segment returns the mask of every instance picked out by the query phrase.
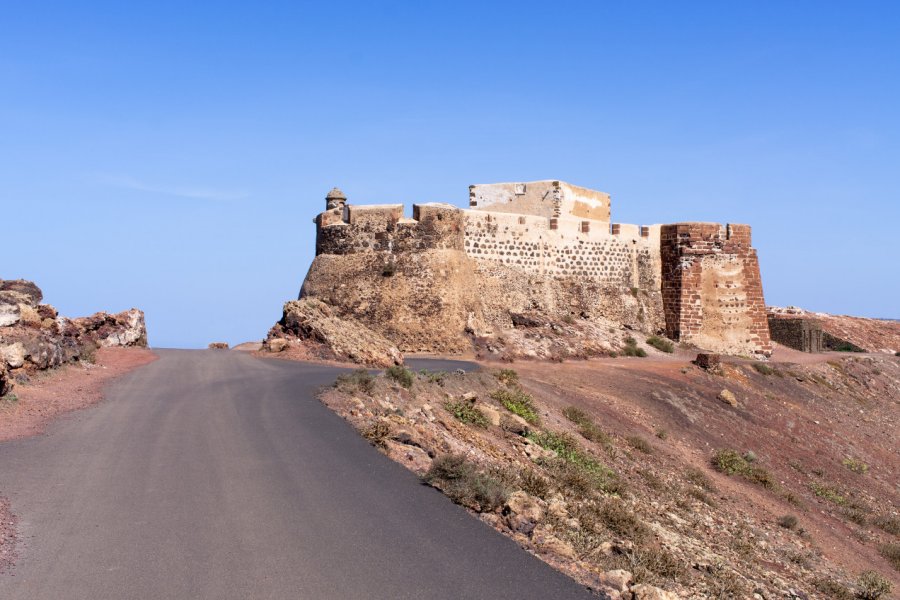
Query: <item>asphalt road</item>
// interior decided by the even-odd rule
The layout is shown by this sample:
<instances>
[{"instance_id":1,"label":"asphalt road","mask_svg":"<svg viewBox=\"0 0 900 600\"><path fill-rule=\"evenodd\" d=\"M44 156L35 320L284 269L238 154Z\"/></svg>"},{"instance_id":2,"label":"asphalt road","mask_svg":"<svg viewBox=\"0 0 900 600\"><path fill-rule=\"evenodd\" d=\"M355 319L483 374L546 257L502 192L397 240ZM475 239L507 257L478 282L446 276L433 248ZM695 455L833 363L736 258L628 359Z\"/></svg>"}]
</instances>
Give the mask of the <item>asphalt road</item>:
<instances>
[{"instance_id":1,"label":"asphalt road","mask_svg":"<svg viewBox=\"0 0 900 600\"><path fill-rule=\"evenodd\" d=\"M0 599L26 599L351 598L591 598L585 589L540 562L372 448L350 426L314 399L316 389L333 381L339 371L335 368L254 358L238 351L159 351L161 359L122 378L109 388L105 402L59 420L42 436L0 444L0 487L20 519L19 561L10 574L0 575Z\"/></svg>"}]
</instances>

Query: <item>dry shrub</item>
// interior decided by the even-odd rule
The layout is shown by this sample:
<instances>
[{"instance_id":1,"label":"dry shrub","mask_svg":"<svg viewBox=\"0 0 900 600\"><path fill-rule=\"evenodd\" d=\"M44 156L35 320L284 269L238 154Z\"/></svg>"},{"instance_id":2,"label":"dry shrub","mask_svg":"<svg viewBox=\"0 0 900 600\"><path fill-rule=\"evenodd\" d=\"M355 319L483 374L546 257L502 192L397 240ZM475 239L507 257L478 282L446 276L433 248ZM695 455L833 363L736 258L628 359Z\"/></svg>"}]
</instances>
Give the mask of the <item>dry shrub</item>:
<instances>
[{"instance_id":1,"label":"dry shrub","mask_svg":"<svg viewBox=\"0 0 900 600\"><path fill-rule=\"evenodd\" d=\"M423 477L425 482L440 489L454 502L480 512L490 512L502 506L508 496L509 492L502 482L491 475L480 470L462 454L448 454L437 457Z\"/></svg>"},{"instance_id":2,"label":"dry shrub","mask_svg":"<svg viewBox=\"0 0 900 600\"><path fill-rule=\"evenodd\" d=\"M387 448L387 440L391 433L391 428L390 424L384 421L378 420L372 423L362 431L362 436L375 446L383 449Z\"/></svg>"}]
</instances>

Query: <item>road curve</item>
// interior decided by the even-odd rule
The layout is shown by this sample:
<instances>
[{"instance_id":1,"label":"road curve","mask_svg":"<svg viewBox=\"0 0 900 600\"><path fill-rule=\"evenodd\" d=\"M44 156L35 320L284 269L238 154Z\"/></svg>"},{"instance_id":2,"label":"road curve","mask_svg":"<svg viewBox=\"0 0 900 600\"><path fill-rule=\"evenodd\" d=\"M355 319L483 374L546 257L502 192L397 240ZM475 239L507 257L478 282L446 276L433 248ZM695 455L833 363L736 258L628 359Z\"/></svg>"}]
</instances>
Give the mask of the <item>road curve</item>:
<instances>
[{"instance_id":1,"label":"road curve","mask_svg":"<svg viewBox=\"0 0 900 600\"><path fill-rule=\"evenodd\" d=\"M586 589L546 566L369 446L351 427L315 399L315 389L334 380L337 368L254 358L240 352L159 350L161 359L114 382L102 404L61 419L42 436L0 444L0 489L10 500L20 522L19 560L11 572L0 576L0 599L250 598L417 598L591 598Z\"/></svg>"}]
</instances>

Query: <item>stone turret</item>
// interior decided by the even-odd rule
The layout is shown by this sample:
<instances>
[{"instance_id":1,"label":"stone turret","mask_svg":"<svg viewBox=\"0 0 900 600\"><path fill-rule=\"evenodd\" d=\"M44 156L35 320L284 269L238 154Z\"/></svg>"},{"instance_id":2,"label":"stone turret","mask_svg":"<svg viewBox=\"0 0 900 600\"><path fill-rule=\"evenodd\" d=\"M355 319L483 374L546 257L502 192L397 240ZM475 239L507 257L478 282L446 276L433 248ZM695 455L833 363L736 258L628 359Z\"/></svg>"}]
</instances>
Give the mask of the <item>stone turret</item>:
<instances>
[{"instance_id":1,"label":"stone turret","mask_svg":"<svg viewBox=\"0 0 900 600\"><path fill-rule=\"evenodd\" d=\"M347 202L346 196L339 188L335 187L326 195L326 210L339 209L343 209Z\"/></svg>"}]
</instances>

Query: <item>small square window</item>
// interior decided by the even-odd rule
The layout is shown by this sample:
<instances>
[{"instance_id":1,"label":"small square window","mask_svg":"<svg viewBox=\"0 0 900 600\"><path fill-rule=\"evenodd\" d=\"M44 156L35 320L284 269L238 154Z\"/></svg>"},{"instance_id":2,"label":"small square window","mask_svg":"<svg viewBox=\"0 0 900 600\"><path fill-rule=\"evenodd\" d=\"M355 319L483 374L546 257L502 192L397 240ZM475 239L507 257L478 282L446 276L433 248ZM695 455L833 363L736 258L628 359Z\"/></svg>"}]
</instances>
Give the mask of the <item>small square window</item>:
<instances>
[{"instance_id":1,"label":"small square window","mask_svg":"<svg viewBox=\"0 0 900 600\"><path fill-rule=\"evenodd\" d=\"M515 184L515 194L518 195L524 195L526 192L526 184L522 183L519 183Z\"/></svg>"}]
</instances>

